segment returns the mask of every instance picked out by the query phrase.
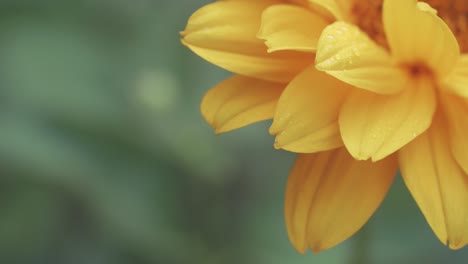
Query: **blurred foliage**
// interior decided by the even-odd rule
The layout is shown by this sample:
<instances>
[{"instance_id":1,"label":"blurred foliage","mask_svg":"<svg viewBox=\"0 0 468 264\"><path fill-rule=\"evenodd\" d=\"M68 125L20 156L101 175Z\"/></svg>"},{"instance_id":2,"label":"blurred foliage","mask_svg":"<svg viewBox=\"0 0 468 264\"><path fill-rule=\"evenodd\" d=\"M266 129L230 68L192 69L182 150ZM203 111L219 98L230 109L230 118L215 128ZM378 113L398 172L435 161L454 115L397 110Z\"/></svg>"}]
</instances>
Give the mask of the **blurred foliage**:
<instances>
[{"instance_id":1,"label":"blurred foliage","mask_svg":"<svg viewBox=\"0 0 468 264\"><path fill-rule=\"evenodd\" d=\"M200 100L205 90L229 75L198 58L179 44L179 32L192 12L209 1L189 0L88 0L74 1L52 0L0 1L0 103L0 161L2 169L0 200L0 263L109 263L116 264L133 263L266 263L467 263L468 249L453 252L443 247L432 233L400 180L396 182L384 204L366 227L348 242L318 255L296 253L288 241L283 220L283 192L288 171L294 158L293 154L272 150L272 140L266 133L268 124L261 124L217 137L203 121L198 111Z\"/></svg>"}]
</instances>

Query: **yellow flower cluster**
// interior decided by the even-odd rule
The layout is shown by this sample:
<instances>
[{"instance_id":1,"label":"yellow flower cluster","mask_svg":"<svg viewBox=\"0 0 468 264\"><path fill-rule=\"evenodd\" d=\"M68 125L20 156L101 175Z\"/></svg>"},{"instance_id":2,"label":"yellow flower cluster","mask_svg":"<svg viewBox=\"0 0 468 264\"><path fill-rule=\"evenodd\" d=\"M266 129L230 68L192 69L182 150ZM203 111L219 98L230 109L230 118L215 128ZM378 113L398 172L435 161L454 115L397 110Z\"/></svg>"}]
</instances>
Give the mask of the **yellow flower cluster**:
<instances>
[{"instance_id":1,"label":"yellow flower cluster","mask_svg":"<svg viewBox=\"0 0 468 264\"><path fill-rule=\"evenodd\" d=\"M423 3L412 0L223 0L204 6L191 16L182 35L182 43L205 60L236 74L208 91L202 102L201 111L206 120L220 134L258 121L274 119L269 132L275 136L275 148L299 153L288 179L285 202L285 216L289 238L298 251L304 252L309 248L316 252L330 248L347 239L363 226L381 203L399 169L408 188L437 237L452 249L460 249L468 243L468 53L468 3L456 0L431 0Z\"/></svg>"}]
</instances>

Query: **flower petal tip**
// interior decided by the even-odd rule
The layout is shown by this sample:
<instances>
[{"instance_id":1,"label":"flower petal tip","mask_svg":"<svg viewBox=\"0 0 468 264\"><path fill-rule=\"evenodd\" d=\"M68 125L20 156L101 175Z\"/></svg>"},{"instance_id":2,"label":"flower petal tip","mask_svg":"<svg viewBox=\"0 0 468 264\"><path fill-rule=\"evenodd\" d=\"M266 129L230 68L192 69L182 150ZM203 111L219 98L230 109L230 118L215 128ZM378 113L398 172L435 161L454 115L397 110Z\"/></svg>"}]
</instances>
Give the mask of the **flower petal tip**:
<instances>
[{"instance_id":1,"label":"flower petal tip","mask_svg":"<svg viewBox=\"0 0 468 264\"><path fill-rule=\"evenodd\" d=\"M181 44L186 47L190 49L191 48L189 43L187 42L185 38L187 35L183 35L181 39L180 40ZM181 34L186 34L182 32Z\"/></svg>"},{"instance_id":2,"label":"flower petal tip","mask_svg":"<svg viewBox=\"0 0 468 264\"><path fill-rule=\"evenodd\" d=\"M448 240L446 244L451 250L458 250L464 248L466 245L467 247L467 242L461 241L452 241Z\"/></svg>"},{"instance_id":3,"label":"flower petal tip","mask_svg":"<svg viewBox=\"0 0 468 264\"><path fill-rule=\"evenodd\" d=\"M360 161L370 161L374 163L380 161L385 158L389 156L390 154L379 152L378 151L373 153L365 152L360 152L356 154L357 153L350 152L350 153L355 160Z\"/></svg>"},{"instance_id":4,"label":"flower petal tip","mask_svg":"<svg viewBox=\"0 0 468 264\"><path fill-rule=\"evenodd\" d=\"M271 48L270 48L266 42L265 43L267 47L267 53L269 53L269 54L279 50Z\"/></svg>"},{"instance_id":5,"label":"flower petal tip","mask_svg":"<svg viewBox=\"0 0 468 264\"><path fill-rule=\"evenodd\" d=\"M280 142L276 141L275 141L273 145L274 149L279 150L282 148L282 145L278 143Z\"/></svg>"},{"instance_id":6,"label":"flower petal tip","mask_svg":"<svg viewBox=\"0 0 468 264\"><path fill-rule=\"evenodd\" d=\"M299 253L304 255L305 254L307 253L308 248L307 244L302 241L303 242L302 244L300 240L296 241L290 238L290 241L295 250Z\"/></svg>"},{"instance_id":7,"label":"flower petal tip","mask_svg":"<svg viewBox=\"0 0 468 264\"><path fill-rule=\"evenodd\" d=\"M210 124L210 125L214 130L215 135L218 135L233 131L234 129L235 131L238 127L230 125L229 123L225 123L221 124Z\"/></svg>"},{"instance_id":8,"label":"flower petal tip","mask_svg":"<svg viewBox=\"0 0 468 264\"><path fill-rule=\"evenodd\" d=\"M218 128L218 130L216 127L214 131L215 135L219 135L224 133L228 131L224 131Z\"/></svg>"},{"instance_id":9,"label":"flower petal tip","mask_svg":"<svg viewBox=\"0 0 468 264\"><path fill-rule=\"evenodd\" d=\"M360 154L356 156L352 156L356 159L354 160L361 161L365 161L370 159L372 157L369 155Z\"/></svg>"},{"instance_id":10,"label":"flower petal tip","mask_svg":"<svg viewBox=\"0 0 468 264\"><path fill-rule=\"evenodd\" d=\"M329 249L326 247L324 247L320 244L318 244L314 246L311 246L311 249L312 253L316 255L317 254L321 253L323 251Z\"/></svg>"},{"instance_id":11,"label":"flower petal tip","mask_svg":"<svg viewBox=\"0 0 468 264\"><path fill-rule=\"evenodd\" d=\"M266 41L267 39L267 35L264 31L263 27L262 25L256 35L256 38L261 40Z\"/></svg>"},{"instance_id":12,"label":"flower petal tip","mask_svg":"<svg viewBox=\"0 0 468 264\"><path fill-rule=\"evenodd\" d=\"M359 161L364 161L368 160L372 158L372 154L368 152L362 151L361 149L357 149L353 146L347 146L346 149L349 154L350 155L351 155L354 160Z\"/></svg>"},{"instance_id":13,"label":"flower petal tip","mask_svg":"<svg viewBox=\"0 0 468 264\"><path fill-rule=\"evenodd\" d=\"M274 118L273 121L273 122L268 131L269 134L273 136L279 135L278 134L282 131L280 130L278 124L277 126Z\"/></svg>"},{"instance_id":14,"label":"flower petal tip","mask_svg":"<svg viewBox=\"0 0 468 264\"><path fill-rule=\"evenodd\" d=\"M390 154L378 152L372 153L360 152L362 153L360 153L356 155L351 155L358 161L367 161L376 162L380 161L385 158L389 156Z\"/></svg>"},{"instance_id":15,"label":"flower petal tip","mask_svg":"<svg viewBox=\"0 0 468 264\"><path fill-rule=\"evenodd\" d=\"M417 2L417 6L419 10L430 13L433 15L437 15L438 11L430 6L428 3L424 2Z\"/></svg>"}]
</instances>

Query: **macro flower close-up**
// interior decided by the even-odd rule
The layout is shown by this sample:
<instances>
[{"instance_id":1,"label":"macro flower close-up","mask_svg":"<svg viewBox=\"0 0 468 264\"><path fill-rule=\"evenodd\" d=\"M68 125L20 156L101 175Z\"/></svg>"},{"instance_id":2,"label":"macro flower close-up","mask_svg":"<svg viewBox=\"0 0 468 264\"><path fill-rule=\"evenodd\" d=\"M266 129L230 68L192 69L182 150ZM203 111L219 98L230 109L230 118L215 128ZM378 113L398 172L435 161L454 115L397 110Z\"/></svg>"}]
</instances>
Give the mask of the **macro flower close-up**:
<instances>
[{"instance_id":1,"label":"macro flower close-up","mask_svg":"<svg viewBox=\"0 0 468 264\"><path fill-rule=\"evenodd\" d=\"M201 114L217 133L224 133L256 122L273 119L268 132L275 137L274 148L298 154L289 175L285 193L285 222L290 241L298 251L304 253L310 248L315 253L334 247L352 236L367 222L381 204L399 171L406 186L436 237L450 249L460 249L468 244L468 117L468 3L460 0L429 0L424 2L413 0L261 0L255 1L227 0L212 3L200 8L189 19L182 34L182 43L205 60L235 74L207 91L201 103Z\"/></svg>"}]
</instances>

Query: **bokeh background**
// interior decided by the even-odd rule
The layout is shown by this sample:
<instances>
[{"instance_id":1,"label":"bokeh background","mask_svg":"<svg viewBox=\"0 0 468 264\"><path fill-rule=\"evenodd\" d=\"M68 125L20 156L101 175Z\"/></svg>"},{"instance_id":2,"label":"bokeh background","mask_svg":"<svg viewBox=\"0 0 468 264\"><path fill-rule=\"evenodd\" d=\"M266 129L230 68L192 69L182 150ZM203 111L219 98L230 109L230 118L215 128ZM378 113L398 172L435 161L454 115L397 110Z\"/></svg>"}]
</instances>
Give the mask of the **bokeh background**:
<instances>
[{"instance_id":1,"label":"bokeh background","mask_svg":"<svg viewBox=\"0 0 468 264\"><path fill-rule=\"evenodd\" d=\"M288 241L283 218L283 194L288 172L294 159L293 154L273 150L271 137L267 135L268 122L216 137L199 113L199 103L205 91L230 74L205 62L180 45L178 32L182 30L189 15L208 1L196 0L10 0L1 0L0 5L0 250L0 263L131 264L159 263L164 264L208 264L231 263L261 264L340 263L360 264L421 263L468 263L468 249L452 252L437 241L401 181L396 181L384 203L364 229L351 239L337 247L317 255L297 253Z\"/></svg>"}]
</instances>

